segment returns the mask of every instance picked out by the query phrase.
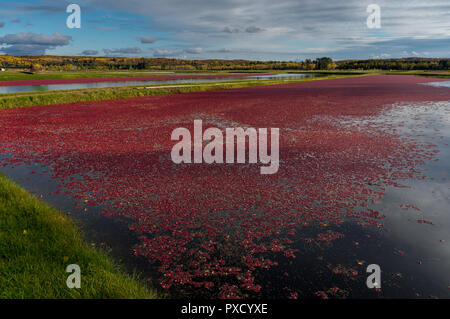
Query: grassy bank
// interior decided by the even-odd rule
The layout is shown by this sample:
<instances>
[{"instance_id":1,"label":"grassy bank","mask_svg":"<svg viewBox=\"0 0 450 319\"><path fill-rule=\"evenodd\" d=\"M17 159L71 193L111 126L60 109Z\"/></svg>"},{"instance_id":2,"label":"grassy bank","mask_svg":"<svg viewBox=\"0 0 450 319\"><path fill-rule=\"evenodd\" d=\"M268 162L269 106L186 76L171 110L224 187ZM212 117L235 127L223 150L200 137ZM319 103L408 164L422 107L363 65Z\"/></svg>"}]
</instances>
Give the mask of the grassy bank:
<instances>
[{"instance_id":1,"label":"grassy bank","mask_svg":"<svg viewBox=\"0 0 450 319\"><path fill-rule=\"evenodd\" d=\"M145 286L146 284L123 273L104 252L88 246L82 239L74 223L65 217L59 212L40 201L0 174L0 298L153 298L157 295ZM81 272L81 289L69 289L66 284L67 278L70 274L65 271L68 264L76 264L80 266Z\"/></svg>"},{"instance_id":2,"label":"grassy bank","mask_svg":"<svg viewBox=\"0 0 450 319\"><path fill-rule=\"evenodd\" d=\"M288 80L271 80L249 81L239 81L227 82L186 84L153 85L149 88L144 86L120 87L93 89L66 90L42 92L29 92L5 94L0 94L0 109L44 105L91 101L98 101L124 98L183 93L223 89L229 89L256 86L281 84L297 82L339 78L365 75L363 74L344 74L342 75L328 75L323 77Z\"/></svg>"}]
</instances>

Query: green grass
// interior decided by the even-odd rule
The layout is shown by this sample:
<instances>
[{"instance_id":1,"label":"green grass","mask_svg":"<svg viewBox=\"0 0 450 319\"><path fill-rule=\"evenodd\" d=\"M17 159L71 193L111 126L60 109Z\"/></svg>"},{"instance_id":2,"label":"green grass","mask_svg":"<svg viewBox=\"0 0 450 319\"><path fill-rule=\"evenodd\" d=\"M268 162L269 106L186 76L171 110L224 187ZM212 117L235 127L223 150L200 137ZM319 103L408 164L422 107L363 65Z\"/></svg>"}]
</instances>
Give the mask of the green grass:
<instances>
[{"instance_id":1,"label":"green grass","mask_svg":"<svg viewBox=\"0 0 450 319\"><path fill-rule=\"evenodd\" d=\"M118 266L113 264L110 257L103 251L89 246L83 240L74 222L70 220L55 209L40 201L0 174L0 298L155 298L156 294L135 276L131 277L125 274ZM81 289L69 289L66 284L68 274L65 270L68 264L78 264L81 269Z\"/></svg>"},{"instance_id":2,"label":"green grass","mask_svg":"<svg viewBox=\"0 0 450 319\"><path fill-rule=\"evenodd\" d=\"M171 94L175 94L204 91L223 89L228 89L266 85L284 84L288 83L329 79L366 75L365 74L357 74L327 75L323 77L285 80L271 80L220 82L213 82L189 84L151 85L152 89L147 89L146 86L137 86L90 89L68 90L37 92L26 92L20 93L0 94L0 109L14 108L21 107L58 104L78 102L110 100L114 99Z\"/></svg>"}]
</instances>

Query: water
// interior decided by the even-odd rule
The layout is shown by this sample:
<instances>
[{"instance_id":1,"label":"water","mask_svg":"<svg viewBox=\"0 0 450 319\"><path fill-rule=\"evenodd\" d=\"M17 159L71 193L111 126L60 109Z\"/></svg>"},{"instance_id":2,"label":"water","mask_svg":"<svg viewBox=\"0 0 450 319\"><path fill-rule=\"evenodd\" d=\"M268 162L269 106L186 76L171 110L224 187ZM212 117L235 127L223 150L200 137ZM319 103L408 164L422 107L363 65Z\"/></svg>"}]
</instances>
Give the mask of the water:
<instances>
[{"instance_id":1,"label":"water","mask_svg":"<svg viewBox=\"0 0 450 319\"><path fill-rule=\"evenodd\" d=\"M401 184L409 186L408 188L387 187L385 197L380 201L371 207L386 216L383 229L365 227L349 222L332 229L343 234L343 238L326 245L315 247L296 246L302 252L291 265L285 264L281 266L289 276L281 276L282 271L273 269L270 273L264 274L265 279L276 283L271 294L275 296L279 288L292 283L308 296L323 287L339 287L348 297L365 298L379 297L398 298L450 298L450 146L450 102L412 104L397 105L390 111L377 119L379 123L388 124L404 135L413 135L421 141L435 143L440 151L435 161L428 161L421 169L428 177L423 180L414 179L402 180ZM380 293L367 289L365 283L367 264L378 264L382 271L382 289ZM329 269L338 265L357 270L359 275L345 279L341 275L331 276ZM408 204L418 208L405 209L404 204ZM421 222L422 220L431 221L432 225Z\"/></svg>"},{"instance_id":2,"label":"water","mask_svg":"<svg viewBox=\"0 0 450 319\"><path fill-rule=\"evenodd\" d=\"M158 80L144 81L131 81L109 82L80 83L66 84L35 85L17 86L0 86L0 94L7 93L12 93L36 91L74 90L78 89L101 88L131 86L144 86L149 85L195 83L226 82L248 80L256 80L254 81L262 80L297 79L324 76L320 74L306 73L300 73L294 74L284 74L264 75L248 76L248 75L236 77L224 78L185 79Z\"/></svg>"},{"instance_id":3,"label":"water","mask_svg":"<svg viewBox=\"0 0 450 319\"><path fill-rule=\"evenodd\" d=\"M438 87L450 87L450 81L444 81L440 82L429 82L424 84L424 85L428 85Z\"/></svg>"},{"instance_id":4,"label":"water","mask_svg":"<svg viewBox=\"0 0 450 319\"><path fill-rule=\"evenodd\" d=\"M338 287L337 297L372 298L380 297L399 298L450 298L450 196L450 102L410 104L399 104L375 120L382 124L390 125L404 135L412 135L426 142L433 142L441 152L437 155L438 161L429 161L421 168L429 178L422 180L412 179L400 182L410 188L387 187L385 197L371 207L387 216L383 221L385 228L363 227L349 221L339 226L333 226L328 229L344 234L343 238L330 243L307 245L302 239L324 231L318 227L308 227L299 231L299 237L293 246L301 251L294 260L281 258L279 266L259 273L257 279L263 286L263 296L270 298L284 298L290 294L284 287L292 288L303 296L310 297L320 290L330 295L328 289ZM73 208L75 200L61 194L55 196L58 182L47 173L39 174L48 168L33 164L14 167L1 167L0 171L30 191L38 195L42 194L45 200L81 222L87 240L98 244L106 242L113 256L122 261L130 271L134 269L151 277L154 271L145 260L135 258L132 254L132 247L139 242L136 237L127 227L127 221L114 218L105 218L101 213L102 207ZM367 289L365 282L367 277L366 268L370 264L379 264L382 271L382 292ZM353 276L332 274L335 269L346 271L354 270L358 273ZM196 291L185 291L179 296L195 295ZM403 204L409 204L419 209L404 209ZM417 222L421 220L431 221L433 225Z\"/></svg>"}]
</instances>

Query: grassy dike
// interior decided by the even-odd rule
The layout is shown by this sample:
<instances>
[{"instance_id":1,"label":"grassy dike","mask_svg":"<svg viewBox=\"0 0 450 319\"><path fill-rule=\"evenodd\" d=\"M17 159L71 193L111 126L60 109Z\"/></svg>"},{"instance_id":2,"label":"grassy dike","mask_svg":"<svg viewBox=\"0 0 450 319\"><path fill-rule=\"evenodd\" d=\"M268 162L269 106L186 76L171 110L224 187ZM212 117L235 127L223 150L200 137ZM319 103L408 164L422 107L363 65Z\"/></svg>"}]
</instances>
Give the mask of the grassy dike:
<instances>
[{"instance_id":1,"label":"grassy dike","mask_svg":"<svg viewBox=\"0 0 450 319\"><path fill-rule=\"evenodd\" d=\"M322 77L301 79L281 80L262 80L244 81L222 82L210 82L191 84L180 84L141 86L119 87L92 89L67 90L40 92L28 92L18 93L0 94L0 109L45 105L93 101L99 101L116 99L171 94L176 94L214 90L239 88L255 86L283 84L298 82L310 81L358 76L364 76L367 74L345 74L343 75L327 75Z\"/></svg>"},{"instance_id":2,"label":"grassy dike","mask_svg":"<svg viewBox=\"0 0 450 319\"><path fill-rule=\"evenodd\" d=\"M149 289L144 282L126 275L111 259L104 251L90 247L83 240L74 222L70 220L57 210L42 202L0 174L0 298L156 298L156 293ZM69 289L66 284L67 277L71 274L65 271L68 264L76 264L80 266L81 272L81 289Z\"/></svg>"}]
</instances>

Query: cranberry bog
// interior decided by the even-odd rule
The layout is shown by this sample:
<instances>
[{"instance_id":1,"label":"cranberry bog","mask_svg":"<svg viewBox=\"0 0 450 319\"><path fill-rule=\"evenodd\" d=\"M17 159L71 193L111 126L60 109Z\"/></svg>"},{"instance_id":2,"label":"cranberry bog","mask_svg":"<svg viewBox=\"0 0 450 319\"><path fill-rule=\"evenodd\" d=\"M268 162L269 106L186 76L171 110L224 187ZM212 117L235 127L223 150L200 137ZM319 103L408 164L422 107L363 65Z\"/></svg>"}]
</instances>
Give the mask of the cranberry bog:
<instances>
[{"instance_id":1,"label":"cranberry bog","mask_svg":"<svg viewBox=\"0 0 450 319\"><path fill-rule=\"evenodd\" d=\"M0 171L33 193L80 221L87 240L102 246L131 270L138 269L152 285L174 297L243 298L371 298L450 297L450 179L450 87L426 84L446 80L405 75L376 75L370 76L171 95L0 110ZM280 165L277 174L261 176L259 164L174 164L169 156L172 148L171 133L177 127L192 128L195 119L202 119L204 127L275 127L280 129ZM382 270L381 288L369 289L366 285L368 264L378 264Z\"/></svg>"}]
</instances>

